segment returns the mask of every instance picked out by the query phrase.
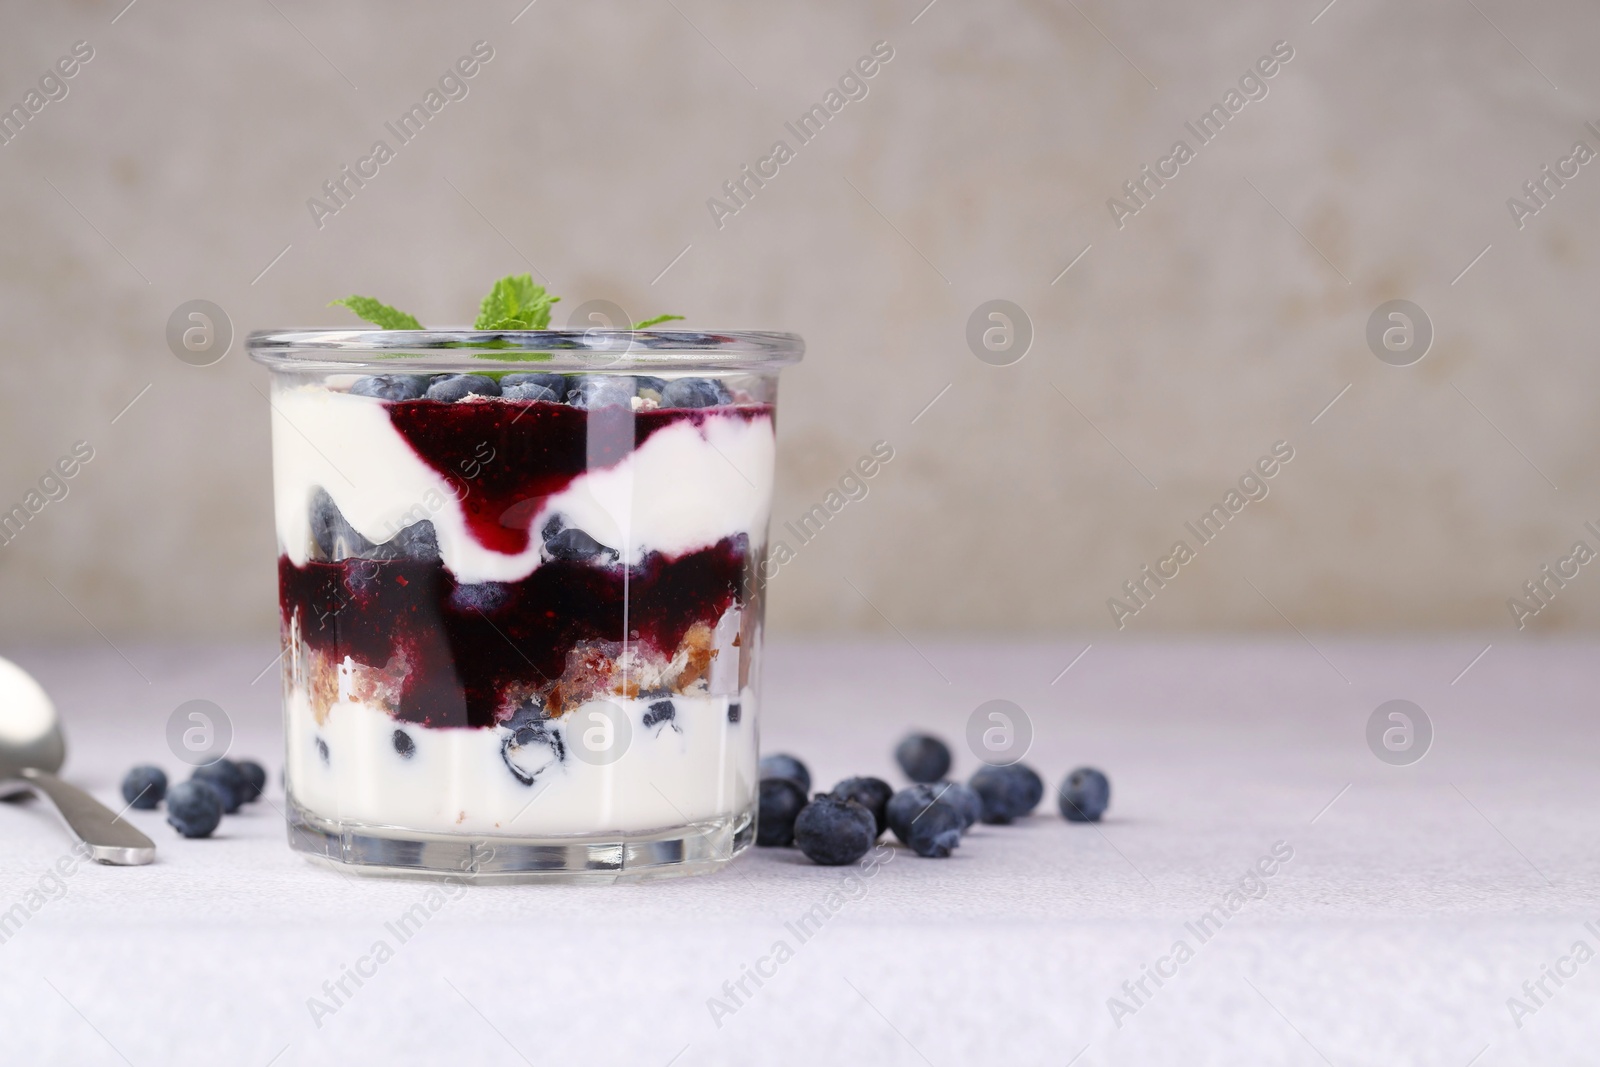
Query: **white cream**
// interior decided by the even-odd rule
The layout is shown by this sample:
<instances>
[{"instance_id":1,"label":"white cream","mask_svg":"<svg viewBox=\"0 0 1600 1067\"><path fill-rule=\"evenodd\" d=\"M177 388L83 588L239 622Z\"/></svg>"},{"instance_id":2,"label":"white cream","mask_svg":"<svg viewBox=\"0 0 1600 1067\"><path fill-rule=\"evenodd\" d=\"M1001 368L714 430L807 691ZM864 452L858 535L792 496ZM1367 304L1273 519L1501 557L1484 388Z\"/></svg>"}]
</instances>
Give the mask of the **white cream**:
<instances>
[{"instance_id":1,"label":"white cream","mask_svg":"<svg viewBox=\"0 0 1600 1067\"><path fill-rule=\"evenodd\" d=\"M297 566L308 561L309 504L318 486L328 491L349 523L367 539L380 543L419 517L433 521L444 565L462 582L519 581L539 566L540 543L535 535L524 552L511 556L482 546L468 530L455 485L426 464L393 426L381 401L312 385L275 386L272 407L276 522L280 547ZM753 551L763 546L771 504L775 441L771 417L712 416L700 422L681 420L656 431L637 449L615 465L581 474L528 520L535 534L552 513L623 553L625 562L636 563L652 550L676 556L739 534L748 535Z\"/></svg>"},{"instance_id":2,"label":"white cream","mask_svg":"<svg viewBox=\"0 0 1600 1067\"><path fill-rule=\"evenodd\" d=\"M319 727L302 692L291 692L286 722L288 779L294 800L324 820L375 827L529 837L647 831L722 817L754 806L756 753L754 691L738 696L674 696L674 723L644 727L643 720L652 700L613 700L629 719L629 739L619 758L603 766L585 762L574 753L580 731L606 728L590 703L549 724L562 735L566 757L557 763L546 746L527 746L517 758L529 771L547 763L528 786L506 767L501 749L510 733L505 729L434 729L396 721L384 709L353 701L338 701ZM416 747L407 759L394 746L395 730L403 729ZM729 703L740 703L740 722L728 722ZM328 759L322 759L319 739L328 746Z\"/></svg>"}]
</instances>

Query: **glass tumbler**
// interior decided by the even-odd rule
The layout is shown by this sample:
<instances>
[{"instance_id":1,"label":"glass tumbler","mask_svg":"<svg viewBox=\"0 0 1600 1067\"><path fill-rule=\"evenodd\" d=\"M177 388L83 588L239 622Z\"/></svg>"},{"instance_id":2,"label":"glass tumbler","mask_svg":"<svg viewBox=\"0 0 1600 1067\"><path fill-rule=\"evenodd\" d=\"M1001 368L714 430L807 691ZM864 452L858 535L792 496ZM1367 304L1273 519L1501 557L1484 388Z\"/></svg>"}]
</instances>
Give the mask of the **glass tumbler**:
<instances>
[{"instance_id":1,"label":"glass tumbler","mask_svg":"<svg viewBox=\"0 0 1600 1067\"><path fill-rule=\"evenodd\" d=\"M777 372L804 351L798 336L774 333L291 330L252 333L249 354L269 368L290 846L309 855L370 873L477 880L601 880L698 873L726 863L753 841L756 816L759 688L766 544L774 471Z\"/></svg>"}]
</instances>

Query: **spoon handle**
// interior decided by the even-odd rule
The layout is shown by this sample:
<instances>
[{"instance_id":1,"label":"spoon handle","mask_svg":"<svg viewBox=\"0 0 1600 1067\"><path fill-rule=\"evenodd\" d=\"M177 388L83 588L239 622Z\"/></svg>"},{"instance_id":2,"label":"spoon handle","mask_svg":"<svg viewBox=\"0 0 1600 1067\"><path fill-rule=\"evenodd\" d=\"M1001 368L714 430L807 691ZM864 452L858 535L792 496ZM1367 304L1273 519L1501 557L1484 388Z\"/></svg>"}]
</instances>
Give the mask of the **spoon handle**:
<instances>
[{"instance_id":1,"label":"spoon handle","mask_svg":"<svg viewBox=\"0 0 1600 1067\"><path fill-rule=\"evenodd\" d=\"M17 772L17 777L27 782L34 792L48 800L73 834L89 848L91 858L101 863L113 865L141 865L151 863L155 857L155 845L148 837L83 791L44 771L33 768L24 768Z\"/></svg>"}]
</instances>

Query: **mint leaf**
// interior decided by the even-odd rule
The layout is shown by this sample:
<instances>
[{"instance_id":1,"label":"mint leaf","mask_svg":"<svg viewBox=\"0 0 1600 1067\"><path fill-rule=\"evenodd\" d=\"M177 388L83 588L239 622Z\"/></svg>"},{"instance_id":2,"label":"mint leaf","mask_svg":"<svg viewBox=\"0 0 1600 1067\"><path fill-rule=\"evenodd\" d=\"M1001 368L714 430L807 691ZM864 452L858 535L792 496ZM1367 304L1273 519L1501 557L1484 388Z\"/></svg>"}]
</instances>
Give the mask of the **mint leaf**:
<instances>
[{"instance_id":1,"label":"mint leaf","mask_svg":"<svg viewBox=\"0 0 1600 1067\"><path fill-rule=\"evenodd\" d=\"M344 306L364 320L384 329L396 329L423 330L422 325L414 316L384 304L370 297L355 295L331 302L328 306Z\"/></svg>"},{"instance_id":2,"label":"mint leaf","mask_svg":"<svg viewBox=\"0 0 1600 1067\"><path fill-rule=\"evenodd\" d=\"M552 305L560 299L547 293L544 287L533 282L530 273L505 277L496 282L489 293L482 301L474 330L507 330L546 329L550 323Z\"/></svg>"},{"instance_id":3,"label":"mint leaf","mask_svg":"<svg viewBox=\"0 0 1600 1067\"><path fill-rule=\"evenodd\" d=\"M633 326L633 330L638 331L646 329L664 322L677 320L680 321L684 319L684 315L664 314L639 322Z\"/></svg>"}]
</instances>

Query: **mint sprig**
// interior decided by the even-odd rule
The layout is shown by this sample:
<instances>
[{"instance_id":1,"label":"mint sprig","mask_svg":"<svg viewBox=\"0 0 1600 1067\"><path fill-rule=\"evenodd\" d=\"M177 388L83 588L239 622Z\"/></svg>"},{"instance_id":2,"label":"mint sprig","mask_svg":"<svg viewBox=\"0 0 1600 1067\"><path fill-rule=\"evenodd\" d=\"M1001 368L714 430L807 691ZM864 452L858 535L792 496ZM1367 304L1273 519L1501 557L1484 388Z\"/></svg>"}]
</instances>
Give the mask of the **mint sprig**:
<instances>
[{"instance_id":1,"label":"mint sprig","mask_svg":"<svg viewBox=\"0 0 1600 1067\"><path fill-rule=\"evenodd\" d=\"M490 331L543 330L549 328L553 304L561 300L533 281L530 273L503 277L497 281L482 302L473 329ZM333 301L329 305L347 308L366 321L384 329L417 330L426 329L414 316L366 296L354 295ZM684 320L683 315L663 314L636 323L631 329L641 331L665 322Z\"/></svg>"},{"instance_id":2,"label":"mint sprig","mask_svg":"<svg viewBox=\"0 0 1600 1067\"><path fill-rule=\"evenodd\" d=\"M482 301L474 330L541 330L549 327L552 305L561 298L548 294L544 287L533 282L529 273L504 277L496 282L490 292Z\"/></svg>"},{"instance_id":3,"label":"mint sprig","mask_svg":"<svg viewBox=\"0 0 1600 1067\"><path fill-rule=\"evenodd\" d=\"M328 306L344 306L364 320L383 329L423 330L422 325L414 316L366 296L354 295L341 299L332 301Z\"/></svg>"}]
</instances>

